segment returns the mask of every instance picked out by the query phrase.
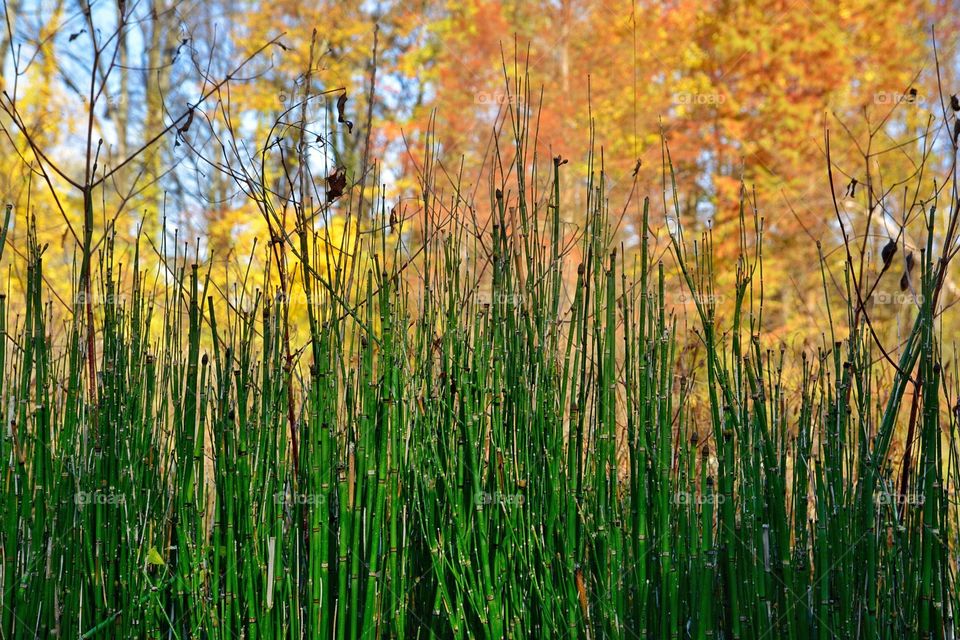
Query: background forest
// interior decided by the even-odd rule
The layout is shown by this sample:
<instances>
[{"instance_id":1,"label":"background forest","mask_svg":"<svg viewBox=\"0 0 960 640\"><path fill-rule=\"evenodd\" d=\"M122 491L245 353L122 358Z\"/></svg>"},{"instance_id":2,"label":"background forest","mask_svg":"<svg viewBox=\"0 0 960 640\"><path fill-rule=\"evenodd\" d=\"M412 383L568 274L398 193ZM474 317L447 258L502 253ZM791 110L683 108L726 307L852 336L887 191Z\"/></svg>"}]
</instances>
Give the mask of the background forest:
<instances>
[{"instance_id":1,"label":"background forest","mask_svg":"<svg viewBox=\"0 0 960 640\"><path fill-rule=\"evenodd\" d=\"M960 23L955 2L843 0L343 1L4 0L0 40L0 198L7 204L0 234L0 415L0 638L510 638L937 639L955 638L960 537L960 411L956 348L960 219L957 155L960 144Z\"/></svg>"},{"instance_id":2,"label":"background forest","mask_svg":"<svg viewBox=\"0 0 960 640\"><path fill-rule=\"evenodd\" d=\"M661 136L667 137L677 175L681 213L714 233L719 276L732 281L741 183L756 194L767 244L765 329L788 343L816 336L826 318L820 300L817 240L834 277L843 259L826 176L825 130L831 130L835 188L854 234L874 256L889 238L895 238L915 199L904 197L904 186L953 134L939 118L957 77L956 15L951 2L819 1L708 2L532 1L238 3L153 1L100 3L11 0L4 3L5 27L0 35L4 100L0 198L26 204L38 220L39 239L66 249L47 261L51 276L65 283L81 236L82 194L63 179L84 175L86 134L92 132L99 175L110 175L96 197L105 212L94 216L94 243L112 228L123 246L139 232L157 249L178 230L180 242L193 242L221 286L252 260L263 264L267 223L236 178L236 169L308 93L317 181L341 169L350 189L331 211L329 233L338 238L352 213L361 221L379 196L416 230L418 168L429 145L447 174L442 183L483 220L489 217L495 146L512 136L509 112L526 100L535 120L528 152L543 159L560 155L572 165L563 183L570 238L584 227L585 183L589 149L603 150L604 191L619 221L616 235L628 251L640 244L640 199L661 190ZM894 279L874 315L878 328L894 331L903 302ZM10 230L15 242L27 232L21 215ZM664 229L662 208L652 217L652 229ZM95 64L98 84L91 94L89 69ZM10 120L14 111L31 143ZM924 177L931 185L938 167L930 166ZM830 292L841 296L842 285L834 278ZM947 286L951 301L957 290L951 277ZM147 147L118 171L116 165ZM336 126L340 114L352 127ZM920 241L906 232L908 247Z\"/></svg>"}]
</instances>

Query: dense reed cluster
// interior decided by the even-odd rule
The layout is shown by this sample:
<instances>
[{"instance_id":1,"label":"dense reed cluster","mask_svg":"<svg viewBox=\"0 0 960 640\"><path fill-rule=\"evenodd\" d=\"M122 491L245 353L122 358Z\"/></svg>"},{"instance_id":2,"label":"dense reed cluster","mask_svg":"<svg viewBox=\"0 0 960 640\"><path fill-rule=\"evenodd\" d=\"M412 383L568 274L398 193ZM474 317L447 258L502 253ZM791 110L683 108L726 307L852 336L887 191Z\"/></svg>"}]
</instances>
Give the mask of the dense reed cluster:
<instances>
[{"instance_id":1,"label":"dense reed cluster","mask_svg":"<svg viewBox=\"0 0 960 640\"><path fill-rule=\"evenodd\" d=\"M832 311L835 322L821 348L795 360L761 336L760 255L755 213L740 213L742 251L734 290L714 291L709 231L693 244L672 224L670 266L653 258L649 204L635 252L618 251L607 216L601 170L588 185L585 227L571 234L559 188L563 163L557 158L546 197L528 202L528 169L518 159L513 184L491 190L491 225L474 227L460 197L445 199L424 179L415 252L395 238L407 234L382 206L369 215L360 252L331 246L323 228L301 215L280 242L297 248L298 267L254 284L255 274L224 296L210 284L209 269L175 247L158 269L137 252L117 256L109 241L95 260L95 360L88 359L86 315L53 327L41 247L31 240L22 312L1 297L0 402L9 420L1 442L2 637L7 638L729 638L952 638L957 605L956 415L941 403L947 390L934 307L944 262L934 257L935 207L928 208L929 245L916 267L923 298L903 346L882 356L856 303ZM697 322L695 367L680 375L678 361L691 336L679 336L667 270L679 264ZM905 421L903 403L920 376L924 382L918 403L916 459L902 484L890 448ZM718 321L719 292L734 301L732 321ZM309 341L290 345L296 331L308 331Z\"/></svg>"}]
</instances>

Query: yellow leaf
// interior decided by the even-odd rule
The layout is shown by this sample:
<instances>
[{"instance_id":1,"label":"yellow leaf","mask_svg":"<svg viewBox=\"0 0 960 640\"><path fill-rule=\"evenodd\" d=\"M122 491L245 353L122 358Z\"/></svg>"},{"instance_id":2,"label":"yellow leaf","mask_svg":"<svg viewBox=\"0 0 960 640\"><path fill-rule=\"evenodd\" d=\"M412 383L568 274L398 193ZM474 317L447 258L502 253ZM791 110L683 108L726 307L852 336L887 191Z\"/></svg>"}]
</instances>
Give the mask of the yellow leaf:
<instances>
[{"instance_id":1,"label":"yellow leaf","mask_svg":"<svg viewBox=\"0 0 960 640\"><path fill-rule=\"evenodd\" d=\"M165 565L165 561L157 549L152 545L148 551L147 558L147 563L153 565L161 566Z\"/></svg>"}]
</instances>

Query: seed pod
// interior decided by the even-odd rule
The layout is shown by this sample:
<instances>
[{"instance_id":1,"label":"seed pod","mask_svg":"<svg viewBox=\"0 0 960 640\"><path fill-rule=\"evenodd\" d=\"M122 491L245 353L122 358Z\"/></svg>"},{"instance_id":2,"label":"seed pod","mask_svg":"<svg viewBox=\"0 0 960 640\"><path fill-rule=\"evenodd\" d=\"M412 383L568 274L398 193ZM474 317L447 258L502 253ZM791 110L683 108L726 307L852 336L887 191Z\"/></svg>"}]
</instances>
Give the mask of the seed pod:
<instances>
[{"instance_id":1,"label":"seed pod","mask_svg":"<svg viewBox=\"0 0 960 640\"><path fill-rule=\"evenodd\" d=\"M353 122L345 118L345 108L348 98L347 94L343 93L337 100L337 105L338 123L346 124L348 129L348 133L352 133L353 126Z\"/></svg>"},{"instance_id":2,"label":"seed pod","mask_svg":"<svg viewBox=\"0 0 960 640\"><path fill-rule=\"evenodd\" d=\"M896 242L892 239L890 239L883 248L881 252L881 256L884 269L889 267L896 252L897 248Z\"/></svg>"}]
</instances>

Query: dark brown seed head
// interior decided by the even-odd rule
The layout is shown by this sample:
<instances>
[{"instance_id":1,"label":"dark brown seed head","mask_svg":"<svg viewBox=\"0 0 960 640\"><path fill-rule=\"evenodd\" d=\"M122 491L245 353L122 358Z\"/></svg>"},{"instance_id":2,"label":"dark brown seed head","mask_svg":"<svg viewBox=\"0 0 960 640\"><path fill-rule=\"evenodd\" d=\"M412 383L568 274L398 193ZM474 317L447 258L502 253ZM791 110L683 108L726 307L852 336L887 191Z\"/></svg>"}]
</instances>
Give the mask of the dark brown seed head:
<instances>
[{"instance_id":1,"label":"dark brown seed head","mask_svg":"<svg viewBox=\"0 0 960 640\"><path fill-rule=\"evenodd\" d=\"M881 252L881 256L884 268L888 268L890 265L897 249L897 243L892 239L890 239L883 248Z\"/></svg>"}]
</instances>

